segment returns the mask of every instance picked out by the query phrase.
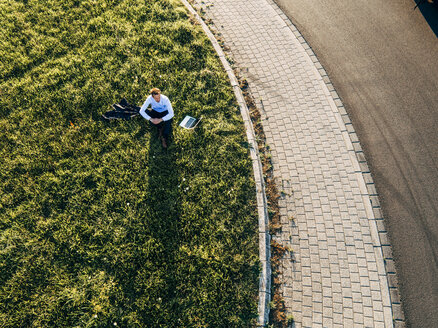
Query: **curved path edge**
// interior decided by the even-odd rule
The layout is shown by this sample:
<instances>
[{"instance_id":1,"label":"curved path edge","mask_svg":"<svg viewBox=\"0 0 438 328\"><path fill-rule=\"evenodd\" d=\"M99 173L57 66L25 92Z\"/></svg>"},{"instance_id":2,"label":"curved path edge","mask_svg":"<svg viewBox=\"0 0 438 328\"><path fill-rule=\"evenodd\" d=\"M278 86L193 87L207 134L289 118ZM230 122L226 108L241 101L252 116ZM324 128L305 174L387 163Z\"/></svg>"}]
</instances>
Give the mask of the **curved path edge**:
<instances>
[{"instance_id":1,"label":"curved path edge","mask_svg":"<svg viewBox=\"0 0 438 328\"><path fill-rule=\"evenodd\" d=\"M268 324L269 318L269 304L271 297L271 277L270 254L270 246L271 238L269 232L269 221L267 201L264 182L262 165L260 159L254 130L247 105L233 70L226 58L226 56L215 37L206 24L196 11L187 0L181 0L182 2L199 23L203 29L213 46L228 76L240 109L240 112L244 122L249 145L250 155L252 161L256 190L257 205L259 221L259 256L261 264L261 275L259 281L258 321L258 326L263 327Z\"/></svg>"},{"instance_id":2,"label":"curved path edge","mask_svg":"<svg viewBox=\"0 0 438 328\"><path fill-rule=\"evenodd\" d=\"M266 0L291 30L306 51L314 65L317 72L322 78L334 101L334 105L338 110L344 124L359 165L365 184L366 192L369 196L372 209L368 208L368 213L374 220L376 224L378 240L381 246L383 259L387 278L387 284L389 289L394 325L397 328L405 327L405 318L398 287L398 280L393 256L390 243L385 225L377 191L362 148L354 128L341 99L334 87L328 75L310 46L294 24L278 5L274 0Z\"/></svg>"}]
</instances>

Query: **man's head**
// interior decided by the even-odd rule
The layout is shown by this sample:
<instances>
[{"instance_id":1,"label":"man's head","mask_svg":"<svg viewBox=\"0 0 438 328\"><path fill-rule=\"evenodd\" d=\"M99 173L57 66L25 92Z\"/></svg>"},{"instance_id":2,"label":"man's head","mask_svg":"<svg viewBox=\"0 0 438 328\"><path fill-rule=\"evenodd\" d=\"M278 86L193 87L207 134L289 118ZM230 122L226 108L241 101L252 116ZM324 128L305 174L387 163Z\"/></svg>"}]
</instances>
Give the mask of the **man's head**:
<instances>
[{"instance_id":1,"label":"man's head","mask_svg":"<svg viewBox=\"0 0 438 328\"><path fill-rule=\"evenodd\" d=\"M160 89L156 88L152 88L150 92L155 101L158 102L160 101L160 96L161 92Z\"/></svg>"}]
</instances>

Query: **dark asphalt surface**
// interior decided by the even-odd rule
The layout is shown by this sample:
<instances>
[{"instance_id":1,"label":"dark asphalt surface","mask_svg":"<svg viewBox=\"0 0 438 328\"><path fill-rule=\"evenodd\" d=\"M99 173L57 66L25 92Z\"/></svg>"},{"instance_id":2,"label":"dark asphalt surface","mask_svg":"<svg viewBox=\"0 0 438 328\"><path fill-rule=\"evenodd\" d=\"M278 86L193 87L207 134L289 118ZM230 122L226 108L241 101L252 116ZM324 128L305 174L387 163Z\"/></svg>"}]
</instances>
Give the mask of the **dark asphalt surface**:
<instances>
[{"instance_id":1,"label":"dark asphalt surface","mask_svg":"<svg viewBox=\"0 0 438 328\"><path fill-rule=\"evenodd\" d=\"M428 25L420 10L413 10L416 3L412 0L373 0L361 1L313 0L275 0L305 37L329 75L349 114L366 155L379 195L397 266L400 287L408 327L438 327L438 100L438 39L432 29L438 25L438 10L428 11L427 17L432 19Z\"/></svg>"}]
</instances>

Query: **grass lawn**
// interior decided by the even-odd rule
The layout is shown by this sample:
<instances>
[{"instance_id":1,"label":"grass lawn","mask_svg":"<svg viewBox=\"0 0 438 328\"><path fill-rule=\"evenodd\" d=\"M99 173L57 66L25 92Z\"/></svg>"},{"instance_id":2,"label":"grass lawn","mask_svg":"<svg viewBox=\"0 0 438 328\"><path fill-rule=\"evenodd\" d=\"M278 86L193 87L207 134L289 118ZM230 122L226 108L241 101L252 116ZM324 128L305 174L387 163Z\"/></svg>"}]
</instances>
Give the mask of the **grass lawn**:
<instances>
[{"instance_id":1,"label":"grass lawn","mask_svg":"<svg viewBox=\"0 0 438 328\"><path fill-rule=\"evenodd\" d=\"M183 6L176 0L0 0L0 232L0 327L224 327L250 327L257 317L258 263L258 234L255 190L243 124L226 75L200 27L192 25ZM142 105L151 87L158 87L171 99L175 112L173 140L168 150L163 150L155 134L141 117L126 121L103 122L101 115L124 96L131 103ZM204 118L194 132L178 128L177 124L187 114Z\"/></svg>"}]
</instances>

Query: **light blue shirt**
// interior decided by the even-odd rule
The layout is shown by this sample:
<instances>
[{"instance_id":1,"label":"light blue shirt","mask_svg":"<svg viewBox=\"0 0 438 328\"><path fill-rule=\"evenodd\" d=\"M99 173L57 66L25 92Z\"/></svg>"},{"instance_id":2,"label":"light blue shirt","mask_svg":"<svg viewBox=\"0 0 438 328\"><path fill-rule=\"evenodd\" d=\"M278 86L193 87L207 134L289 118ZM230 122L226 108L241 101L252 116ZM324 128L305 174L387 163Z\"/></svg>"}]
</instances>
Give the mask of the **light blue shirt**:
<instances>
[{"instance_id":1,"label":"light blue shirt","mask_svg":"<svg viewBox=\"0 0 438 328\"><path fill-rule=\"evenodd\" d=\"M149 95L146 100L142 106L140 110L140 113L145 119L150 120L151 118L146 112L147 107L150 105L152 109L156 111L157 112L163 112L167 110L168 112L169 113L162 118L165 121L169 120L174 116L174 112L171 104L167 96L160 94L160 101L156 102L152 95Z\"/></svg>"}]
</instances>

